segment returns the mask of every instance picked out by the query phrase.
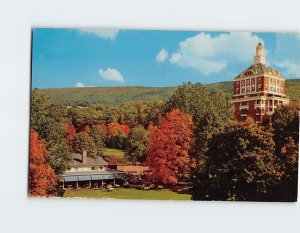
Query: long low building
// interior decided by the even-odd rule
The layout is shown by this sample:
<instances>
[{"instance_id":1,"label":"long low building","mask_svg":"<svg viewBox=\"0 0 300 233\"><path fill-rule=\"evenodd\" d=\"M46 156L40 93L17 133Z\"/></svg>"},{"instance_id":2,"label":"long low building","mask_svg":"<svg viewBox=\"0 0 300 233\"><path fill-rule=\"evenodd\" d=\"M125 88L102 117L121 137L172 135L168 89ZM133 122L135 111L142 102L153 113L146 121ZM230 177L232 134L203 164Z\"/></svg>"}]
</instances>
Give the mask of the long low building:
<instances>
[{"instance_id":1,"label":"long low building","mask_svg":"<svg viewBox=\"0 0 300 233\"><path fill-rule=\"evenodd\" d=\"M60 176L60 180L63 189L69 185L75 185L77 189L81 185L88 185L88 187L92 187L92 183L101 183L102 187L105 181L112 182L114 186L117 180L124 180L126 177L126 172L119 171L112 169L108 168L108 163L104 159L100 157L92 158L87 156L87 152L84 150L82 154L72 153L72 160L69 167L65 172L65 173Z\"/></svg>"}]
</instances>

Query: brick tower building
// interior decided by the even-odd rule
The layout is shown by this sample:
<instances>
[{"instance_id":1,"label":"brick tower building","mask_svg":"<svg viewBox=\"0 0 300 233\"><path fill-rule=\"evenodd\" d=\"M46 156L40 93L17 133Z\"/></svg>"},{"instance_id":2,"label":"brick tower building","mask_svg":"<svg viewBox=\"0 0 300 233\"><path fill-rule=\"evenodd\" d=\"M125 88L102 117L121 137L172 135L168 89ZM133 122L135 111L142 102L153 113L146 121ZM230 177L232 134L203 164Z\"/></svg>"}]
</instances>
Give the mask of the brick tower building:
<instances>
[{"instance_id":1,"label":"brick tower building","mask_svg":"<svg viewBox=\"0 0 300 233\"><path fill-rule=\"evenodd\" d=\"M256 48L256 53L254 56L253 64L239 75L235 77L234 81L232 102L234 106L235 118L238 121L243 121L250 116L258 123L262 122L273 114L277 106L289 103L289 99L285 93L285 80L278 71L266 65L263 43L259 43Z\"/></svg>"}]
</instances>

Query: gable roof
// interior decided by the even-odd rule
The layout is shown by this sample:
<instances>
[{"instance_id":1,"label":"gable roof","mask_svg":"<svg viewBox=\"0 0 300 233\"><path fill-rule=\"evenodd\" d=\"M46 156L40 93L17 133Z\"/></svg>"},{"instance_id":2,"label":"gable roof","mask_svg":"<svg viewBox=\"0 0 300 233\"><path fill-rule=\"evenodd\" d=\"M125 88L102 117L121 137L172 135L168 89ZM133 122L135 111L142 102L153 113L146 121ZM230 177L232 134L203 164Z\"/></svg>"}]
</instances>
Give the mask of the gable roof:
<instances>
[{"instance_id":1,"label":"gable roof","mask_svg":"<svg viewBox=\"0 0 300 233\"><path fill-rule=\"evenodd\" d=\"M85 164L82 163L82 155L77 153L72 153L72 161L70 163L71 166L78 165L96 166L107 166L108 164L103 158L98 156L95 158L87 157L87 163Z\"/></svg>"}]
</instances>

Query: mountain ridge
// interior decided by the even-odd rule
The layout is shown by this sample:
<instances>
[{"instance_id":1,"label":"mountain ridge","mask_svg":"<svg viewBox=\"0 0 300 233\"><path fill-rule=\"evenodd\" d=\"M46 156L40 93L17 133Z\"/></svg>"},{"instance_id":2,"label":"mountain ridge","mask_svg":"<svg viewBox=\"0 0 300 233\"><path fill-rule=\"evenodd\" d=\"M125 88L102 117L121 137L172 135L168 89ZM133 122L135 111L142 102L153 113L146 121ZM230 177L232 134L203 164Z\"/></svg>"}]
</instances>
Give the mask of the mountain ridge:
<instances>
[{"instance_id":1,"label":"mountain ridge","mask_svg":"<svg viewBox=\"0 0 300 233\"><path fill-rule=\"evenodd\" d=\"M164 100L168 99L172 94L176 91L177 87L156 87L134 86L119 86L117 87L88 87L78 88L74 87L70 88L56 88L38 89L38 91L44 94L49 97L51 102L56 104L73 105L80 105L99 104L117 106L121 105L127 102L134 101L141 101ZM300 87L300 79L290 79L286 81L287 95L293 100L299 101L300 99L299 93ZM232 90L233 81L226 81L222 82L207 84L202 84L210 89L221 91L228 94L231 94Z\"/></svg>"}]
</instances>

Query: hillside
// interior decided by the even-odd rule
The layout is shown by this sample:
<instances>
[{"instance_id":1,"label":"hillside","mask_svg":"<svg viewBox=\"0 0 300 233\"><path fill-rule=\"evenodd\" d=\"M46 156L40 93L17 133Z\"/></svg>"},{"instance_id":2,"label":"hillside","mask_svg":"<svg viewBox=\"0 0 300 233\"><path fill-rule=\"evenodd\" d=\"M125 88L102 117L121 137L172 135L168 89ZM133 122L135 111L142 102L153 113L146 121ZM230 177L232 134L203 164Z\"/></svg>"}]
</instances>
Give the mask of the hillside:
<instances>
[{"instance_id":1,"label":"hillside","mask_svg":"<svg viewBox=\"0 0 300 233\"><path fill-rule=\"evenodd\" d=\"M128 87L100 87L78 88L62 88L40 89L39 91L48 96L49 96L52 103L66 104L77 105L82 105L95 104L95 103L107 105L117 106L130 101L136 101L165 100L169 98L175 91L177 87L140 87L130 86ZM300 79L296 79L292 80L287 80L286 83L287 91L287 95L293 100L300 100ZM227 93L231 93L232 87L232 81L223 82L208 84L204 85L211 89L215 89Z\"/></svg>"}]
</instances>

